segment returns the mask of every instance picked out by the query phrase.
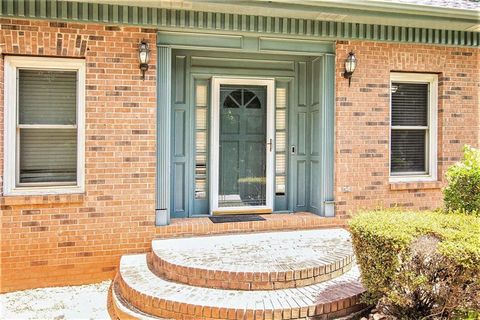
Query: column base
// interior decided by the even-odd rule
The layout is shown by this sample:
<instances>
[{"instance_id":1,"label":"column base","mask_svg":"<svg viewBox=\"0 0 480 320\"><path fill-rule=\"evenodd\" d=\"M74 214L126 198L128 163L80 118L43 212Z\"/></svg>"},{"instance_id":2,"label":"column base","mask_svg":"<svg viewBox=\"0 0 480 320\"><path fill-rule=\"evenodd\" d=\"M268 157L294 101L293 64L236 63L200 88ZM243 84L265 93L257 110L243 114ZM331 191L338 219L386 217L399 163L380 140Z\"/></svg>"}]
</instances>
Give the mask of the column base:
<instances>
[{"instance_id":1,"label":"column base","mask_svg":"<svg viewBox=\"0 0 480 320\"><path fill-rule=\"evenodd\" d=\"M334 217L335 215L335 201L324 201L325 218L326 217Z\"/></svg>"},{"instance_id":2,"label":"column base","mask_svg":"<svg viewBox=\"0 0 480 320\"><path fill-rule=\"evenodd\" d=\"M169 224L170 222L170 218L167 209L156 209L155 216L155 225L158 226L165 226Z\"/></svg>"}]
</instances>

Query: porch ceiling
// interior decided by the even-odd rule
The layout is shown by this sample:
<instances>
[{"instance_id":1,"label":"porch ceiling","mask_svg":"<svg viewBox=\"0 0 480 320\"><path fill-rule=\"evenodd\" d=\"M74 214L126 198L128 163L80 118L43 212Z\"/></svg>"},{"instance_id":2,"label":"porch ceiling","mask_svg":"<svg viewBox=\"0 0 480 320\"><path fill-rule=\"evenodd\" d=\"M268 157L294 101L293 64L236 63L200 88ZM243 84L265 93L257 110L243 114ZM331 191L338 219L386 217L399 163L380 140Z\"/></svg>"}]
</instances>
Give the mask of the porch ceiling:
<instances>
[{"instance_id":1,"label":"porch ceiling","mask_svg":"<svg viewBox=\"0 0 480 320\"><path fill-rule=\"evenodd\" d=\"M200 11L245 14L285 17L320 20L377 24L457 30L480 31L480 4L467 0L461 0L463 5L458 5L458 1L449 6L448 1L430 0L344 0L337 1L327 0L242 0L234 1L212 0L66 0L72 1L130 5L137 6L167 8Z\"/></svg>"}]
</instances>

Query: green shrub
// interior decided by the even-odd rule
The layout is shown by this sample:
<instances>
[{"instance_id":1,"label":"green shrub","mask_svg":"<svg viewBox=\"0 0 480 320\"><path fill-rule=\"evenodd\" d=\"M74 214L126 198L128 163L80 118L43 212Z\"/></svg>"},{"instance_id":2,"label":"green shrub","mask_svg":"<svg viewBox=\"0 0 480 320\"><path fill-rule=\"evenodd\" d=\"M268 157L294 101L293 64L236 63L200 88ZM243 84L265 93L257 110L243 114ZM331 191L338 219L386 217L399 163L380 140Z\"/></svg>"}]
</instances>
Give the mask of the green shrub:
<instances>
[{"instance_id":1,"label":"green shrub","mask_svg":"<svg viewBox=\"0 0 480 320\"><path fill-rule=\"evenodd\" d=\"M357 214L350 222L353 244L362 276L362 281L367 290L365 297L367 303L376 303L384 313L401 319L444 318L456 316L466 312L478 312L480 305L480 218L459 213L380 211Z\"/></svg>"},{"instance_id":2,"label":"green shrub","mask_svg":"<svg viewBox=\"0 0 480 320\"><path fill-rule=\"evenodd\" d=\"M480 213L480 149L475 149L465 145L464 150L464 157L462 161L455 164L448 168L446 175L446 178L448 183L447 187L443 189L444 195L444 200L447 210L460 210L476 214Z\"/></svg>"}]
</instances>

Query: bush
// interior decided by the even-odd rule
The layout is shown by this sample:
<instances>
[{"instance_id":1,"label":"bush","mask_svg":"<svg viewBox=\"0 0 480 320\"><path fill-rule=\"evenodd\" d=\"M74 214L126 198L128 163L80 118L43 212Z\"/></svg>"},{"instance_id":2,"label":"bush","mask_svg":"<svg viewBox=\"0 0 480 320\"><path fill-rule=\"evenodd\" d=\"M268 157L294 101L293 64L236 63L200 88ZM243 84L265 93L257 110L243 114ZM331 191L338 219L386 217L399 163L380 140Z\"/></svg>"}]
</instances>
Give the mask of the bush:
<instances>
[{"instance_id":1,"label":"bush","mask_svg":"<svg viewBox=\"0 0 480 320\"><path fill-rule=\"evenodd\" d=\"M471 213L480 213L480 149L475 149L465 145L464 150L464 157L462 161L453 165L447 170L446 177L448 184L444 191L444 200L447 210L460 210Z\"/></svg>"},{"instance_id":2,"label":"bush","mask_svg":"<svg viewBox=\"0 0 480 320\"><path fill-rule=\"evenodd\" d=\"M471 312L479 312L480 306L480 218L459 213L411 212L389 211L376 211L359 214L350 221L353 244L362 276L362 281L367 290L364 301L371 304L378 302L378 306L384 313L401 319L448 318Z\"/></svg>"}]
</instances>

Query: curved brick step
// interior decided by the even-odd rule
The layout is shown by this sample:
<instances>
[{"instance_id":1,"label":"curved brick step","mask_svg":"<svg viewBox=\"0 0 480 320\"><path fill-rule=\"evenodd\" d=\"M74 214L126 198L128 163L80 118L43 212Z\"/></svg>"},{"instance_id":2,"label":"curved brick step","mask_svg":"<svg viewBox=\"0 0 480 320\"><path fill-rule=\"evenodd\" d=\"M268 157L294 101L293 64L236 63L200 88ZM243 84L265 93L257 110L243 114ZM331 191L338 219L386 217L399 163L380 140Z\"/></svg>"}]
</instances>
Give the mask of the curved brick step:
<instances>
[{"instance_id":1,"label":"curved brick step","mask_svg":"<svg viewBox=\"0 0 480 320\"><path fill-rule=\"evenodd\" d=\"M351 269L354 257L349 233L342 229L329 229L327 230L311 230L288 232L259 233L254 236L247 234L160 240L153 240L152 245L152 270L158 275L171 280L195 286L226 289L245 290L268 290L299 287L323 282L341 275Z\"/></svg>"},{"instance_id":2,"label":"curved brick step","mask_svg":"<svg viewBox=\"0 0 480 320\"><path fill-rule=\"evenodd\" d=\"M116 284L121 298L134 308L146 314L153 316L172 319L302 319L313 317L317 319L332 319L350 314L364 308L359 299L364 290L359 281L359 272L357 267L353 267L350 271L334 279L325 282L304 287L274 290L254 291L214 289L191 286L162 279L151 272L147 264L146 255L128 255L122 257Z\"/></svg>"},{"instance_id":3,"label":"curved brick step","mask_svg":"<svg viewBox=\"0 0 480 320\"><path fill-rule=\"evenodd\" d=\"M115 280L109 290L109 300L108 302L112 307L110 315L113 320L166 320L165 318L161 318L148 315L142 312L136 308L131 305L122 298L119 291L119 281Z\"/></svg>"}]
</instances>

